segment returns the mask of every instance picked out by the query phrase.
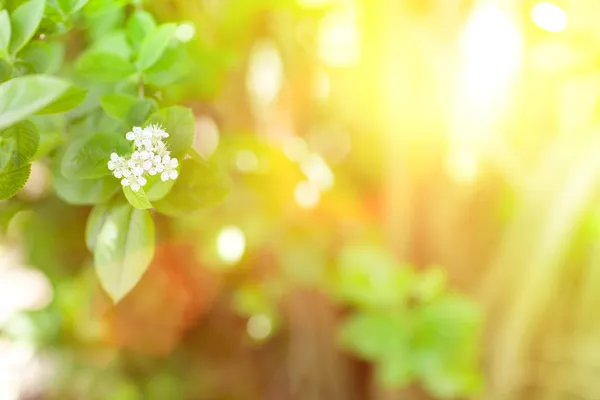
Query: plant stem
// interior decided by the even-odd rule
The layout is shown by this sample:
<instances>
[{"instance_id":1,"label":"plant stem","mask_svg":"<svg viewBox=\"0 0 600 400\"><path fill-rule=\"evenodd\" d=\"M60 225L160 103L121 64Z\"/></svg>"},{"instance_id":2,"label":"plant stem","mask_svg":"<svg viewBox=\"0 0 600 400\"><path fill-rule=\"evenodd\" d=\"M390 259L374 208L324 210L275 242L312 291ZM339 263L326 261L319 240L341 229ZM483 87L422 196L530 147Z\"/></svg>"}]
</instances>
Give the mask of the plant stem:
<instances>
[{"instance_id":1,"label":"plant stem","mask_svg":"<svg viewBox=\"0 0 600 400\"><path fill-rule=\"evenodd\" d=\"M140 99L143 99L145 94L144 91L144 86L143 79L140 75L138 83L138 92Z\"/></svg>"}]
</instances>

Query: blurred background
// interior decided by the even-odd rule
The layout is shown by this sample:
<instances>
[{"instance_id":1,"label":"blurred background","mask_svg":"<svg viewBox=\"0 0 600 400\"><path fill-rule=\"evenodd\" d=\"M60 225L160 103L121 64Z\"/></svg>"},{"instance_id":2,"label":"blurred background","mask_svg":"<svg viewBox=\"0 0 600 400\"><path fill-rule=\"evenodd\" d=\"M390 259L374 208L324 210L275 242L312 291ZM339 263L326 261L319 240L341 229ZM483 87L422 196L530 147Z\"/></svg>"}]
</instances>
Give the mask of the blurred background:
<instances>
[{"instance_id":1,"label":"blurred background","mask_svg":"<svg viewBox=\"0 0 600 400\"><path fill-rule=\"evenodd\" d=\"M483 399L600 400L600 321L596 321L600 305L600 1L591 0L155 0L143 4L160 21L183 21L176 34L189 51L187 78L154 95L163 103L190 106L197 117L195 149L227 170L232 191L222 205L178 220L155 215L158 235L156 258L138 286L119 305L113 305L99 287L84 240L85 220L91 208L68 205L53 194L48 166L38 161L23 193L1 211L3 234L0 243L0 399L313 400L478 398ZM131 10L125 1L105 0L101 13L90 11L84 16L90 26L109 30Z\"/></svg>"}]
</instances>

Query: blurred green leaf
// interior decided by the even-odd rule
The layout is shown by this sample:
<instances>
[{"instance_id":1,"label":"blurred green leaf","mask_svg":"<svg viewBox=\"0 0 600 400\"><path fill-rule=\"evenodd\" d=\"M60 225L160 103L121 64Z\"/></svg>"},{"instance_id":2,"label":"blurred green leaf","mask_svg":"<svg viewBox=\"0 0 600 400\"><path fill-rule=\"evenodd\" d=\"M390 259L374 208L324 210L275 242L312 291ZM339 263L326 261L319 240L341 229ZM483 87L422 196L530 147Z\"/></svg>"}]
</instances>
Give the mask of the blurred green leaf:
<instances>
[{"instance_id":1,"label":"blurred green leaf","mask_svg":"<svg viewBox=\"0 0 600 400\"><path fill-rule=\"evenodd\" d=\"M108 53L116 55L125 60L129 60L132 54L132 50L129 44L124 30L117 30L107 34L98 39L90 48L90 52L97 53Z\"/></svg>"},{"instance_id":2,"label":"blurred green leaf","mask_svg":"<svg viewBox=\"0 0 600 400\"><path fill-rule=\"evenodd\" d=\"M29 43L20 51L19 56L20 60L30 67L33 73L44 73L48 70L53 58L52 49L49 45L41 41L33 41Z\"/></svg>"},{"instance_id":3,"label":"blurred green leaf","mask_svg":"<svg viewBox=\"0 0 600 400\"><path fill-rule=\"evenodd\" d=\"M177 29L177 25L173 23L167 23L157 27L145 37L141 45L138 57L138 67L140 71L146 70L159 60L159 59L163 54L172 39L176 29Z\"/></svg>"},{"instance_id":4,"label":"blurred green leaf","mask_svg":"<svg viewBox=\"0 0 600 400\"><path fill-rule=\"evenodd\" d=\"M135 68L129 61L118 55L106 52L87 52L81 56L77 63L77 70L84 76L89 79L96 80L102 82L116 82L124 79L135 73Z\"/></svg>"},{"instance_id":5,"label":"blurred green leaf","mask_svg":"<svg viewBox=\"0 0 600 400\"><path fill-rule=\"evenodd\" d=\"M0 130L11 125L44 108L61 95L71 86L64 80L44 75L30 75L12 79L4 83L0 84Z\"/></svg>"},{"instance_id":6,"label":"blurred green leaf","mask_svg":"<svg viewBox=\"0 0 600 400\"><path fill-rule=\"evenodd\" d=\"M11 35L11 29L10 18L7 10L0 10L0 58L6 58L8 54L9 50L10 41Z\"/></svg>"},{"instance_id":7,"label":"blurred green leaf","mask_svg":"<svg viewBox=\"0 0 600 400\"><path fill-rule=\"evenodd\" d=\"M146 122L146 124L158 124L162 126L165 131L170 135L165 141L168 145L169 149L174 157L179 157L186 153L191 147L193 143L195 132L195 119L191 109L179 106L172 106L158 111L151 115Z\"/></svg>"},{"instance_id":8,"label":"blurred green leaf","mask_svg":"<svg viewBox=\"0 0 600 400\"><path fill-rule=\"evenodd\" d=\"M45 0L30 0L20 5L11 15L11 22L12 32L10 44L10 50L12 54L15 54L25 46L34 35L41 21L43 15L45 4Z\"/></svg>"},{"instance_id":9,"label":"blurred green leaf","mask_svg":"<svg viewBox=\"0 0 600 400\"><path fill-rule=\"evenodd\" d=\"M72 86L60 96L48 105L41 110L36 113L38 115L54 114L58 114L66 112L76 108L81 105L84 101L87 95L88 91L82 88L76 86Z\"/></svg>"},{"instance_id":10,"label":"blurred green leaf","mask_svg":"<svg viewBox=\"0 0 600 400\"><path fill-rule=\"evenodd\" d=\"M171 216L186 216L200 209L213 206L220 202L225 198L229 191L225 183L224 177L220 173L214 166L195 159L188 159L180 163L180 173L173 187L167 196L153 204L158 212Z\"/></svg>"},{"instance_id":11,"label":"blurred green leaf","mask_svg":"<svg viewBox=\"0 0 600 400\"><path fill-rule=\"evenodd\" d=\"M156 86L166 86L171 84L185 76L191 70L191 61L183 46L179 46L172 48L167 48L163 55L154 65L143 72L143 78L145 83Z\"/></svg>"},{"instance_id":12,"label":"blurred green leaf","mask_svg":"<svg viewBox=\"0 0 600 400\"><path fill-rule=\"evenodd\" d=\"M143 42L147 35L155 29L156 25L154 18L151 14L146 11L142 10L136 10L130 17L127 23L127 36L130 42L136 47Z\"/></svg>"},{"instance_id":13,"label":"blurred green leaf","mask_svg":"<svg viewBox=\"0 0 600 400\"><path fill-rule=\"evenodd\" d=\"M109 206L106 204L99 204L94 207L88 217L86 224L85 236L86 244L88 250L93 251L97 240L98 235L107 218L109 210Z\"/></svg>"},{"instance_id":14,"label":"blurred green leaf","mask_svg":"<svg viewBox=\"0 0 600 400\"><path fill-rule=\"evenodd\" d=\"M80 10L87 4L89 0L58 0L58 3L62 11L67 14L73 14Z\"/></svg>"},{"instance_id":15,"label":"blurred green leaf","mask_svg":"<svg viewBox=\"0 0 600 400\"><path fill-rule=\"evenodd\" d=\"M410 294L411 285L414 279L414 274L411 269L396 262L391 255L378 247L366 245L348 246L341 252L338 265L337 294L342 299L356 305L370 307L402 306Z\"/></svg>"},{"instance_id":16,"label":"blurred green leaf","mask_svg":"<svg viewBox=\"0 0 600 400\"><path fill-rule=\"evenodd\" d=\"M154 223L148 211L135 209L128 204L118 204L111 207L98 235L94 252L94 261L101 284L116 303L132 290L139 281L153 258L154 250Z\"/></svg>"},{"instance_id":17,"label":"blurred green leaf","mask_svg":"<svg viewBox=\"0 0 600 400\"><path fill-rule=\"evenodd\" d=\"M138 102L138 98L134 96L120 93L110 93L102 96L100 100L101 107L106 113L112 117L120 120L124 120L131 108Z\"/></svg>"}]
</instances>

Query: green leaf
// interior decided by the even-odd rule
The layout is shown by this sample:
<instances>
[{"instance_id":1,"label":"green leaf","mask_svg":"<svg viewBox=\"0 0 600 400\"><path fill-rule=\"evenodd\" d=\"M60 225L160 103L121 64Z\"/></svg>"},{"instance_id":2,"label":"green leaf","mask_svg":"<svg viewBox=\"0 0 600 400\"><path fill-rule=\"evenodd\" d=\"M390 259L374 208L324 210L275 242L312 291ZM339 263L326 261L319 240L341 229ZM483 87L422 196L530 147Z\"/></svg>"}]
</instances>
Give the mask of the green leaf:
<instances>
[{"instance_id":1,"label":"green leaf","mask_svg":"<svg viewBox=\"0 0 600 400\"><path fill-rule=\"evenodd\" d=\"M185 76L189 73L191 65L190 59L183 46L178 46L174 48L168 48L160 59L150 68L143 72L143 78L145 83L156 86L166 86L171 84Z\"/></svg>"},{"instance_id":2,"label":"green leaf","mask_svg":"<svg viewBox=\"0 0 600 400\"><path fill-rule=\"evenodd\" d=\"M177 28L177 25L173 23L167 23L156 28L149 34L145 38L141 45L138 57L138 68L142 71L147 69L157 62L164 52L169 44Z\"/></svg>"},{"instance_id":3,"label":"green leaf","mask_svg":"<svg viewBox=\"0 0 600 400\"><path fill-rule=\"evenodd\" d=\"M131 108L138 102L138 98L134 96L125 94L117 93L103 95L100 99L101 106L105 113L114 118L120 120L124 120L128 113Z\"/></svg>"},{"instance_id":4,"label":"green leaf","mask_svg":"<svg viewBox=\"0 0 600 400\"><path fill-rule=\"evenodd\" d=\"M126 60L130 59L132 52L132 50L127 40L126 35L124 30L119 30L110 33L102 37L95 42L89 51L96 53L110 53L118 56Z\"/></svg>"},{"instance_id":5,"label":"green leaf","mask_svg":"<svg viewBox=\"0 0 600 400\"><path fill-rule=\"evenodd\" d=\"M19 59L31 68L34 73L43 73L47 72L53 60L52 48L47 43L40 41L33 41L26 45L19 53Z\"/></svg>"},{"instance_id":6,"label":"green leaf","mask_svg":"<svg viewBox=\"0 0 600 400\"><path fill-rule=\"evenodd\" d=\"M366 245L354 246L350 245L343 249L339 259L336 294L344 301L363 307L395 307L403 305L409 296L414 278L414 272L407 266L399 265L389 253L376 246Z\"/></svg>"},{"instance_id":7,"label":"green leaf","mask_svg":"<svg viewBox=\"0 0 600 400\"><path fill-rule=\"evenodd\" d=\"M74 86L72 86L55 100L47 106L41 110L36 113L37 115L58 114L66 112L76 108L83 103L87 95L88 91L82 88Z\"/></svg>"},{"instance_id":8,"label":"green leaf","mask_svg":"<svg viewBox=\"0 0 600 400\"><path fill-rule=\"evenodd\" d=\"M30 75L16 78L0 84L0 130L15 123L40 110L45 107L65 92L71 86L67 82L61 79L43 75Z\"/></svg>"},{"instance_id":9,"label":"green leaf","mask_svg":"<svg viewBox=\"0 0 600 400\"><path fill-rule=\"evenodd\" d=\"M28 121L22 121L0 132L0 169L17 169L25 165L33 158L38 148L40 140L40 136L35 125Z\"/></svg>"},{"instance_id":10,"label":"green leaf","mask_svg":"<svg viewBox=\"0 0 600 400\"><path fill-rule=\"evenodd\" d=\"M76 180L71 180L64 177L60 171L60 163L57 162L53 170L53 188L56 194L59 198L67 203L75 205L83 205L100 204L108 202L119 190L120 184L118 180L111 176L98 179Z\"/></svg>"},{"instance_id":11,"label":"green leaf","mask_svg":"<svg viewBox=\"0 0 600 400\"><path fill-rule=\"evenodd\" d=\"M153 207L149 200L143 188L140 188L137 192L132 190L128 185L122 188L126 198L131 205L137 209L148 209Z\"/></svg>"},{"instance_id":12,"label":"green leaf","mask_svg":"<svg viewBox=\"0 0 600 400\"><path fill-rule=\"evenodd\" d=\"M149 176L147 180L147 184L145 186L145 190L147 198L151 201L155 201L160 200L166 196L170 191L174 185L176 181L171 179L166 181L162 181L159 174L153 176Z\"/></svg>"},{"instance_id":13,"label":"green leaf","mask_svg":"<svg viewBox=\"0 0 600 400\"><path fill-rule=\"evenodd\" d=\"M195 129L195 120L191 109L179 106L172 106L161 110L151 115L145 124L158 124L162 126L169 135L166 141L174 157L179 157L186 153L191 147L194 141Z\"/></svg>"},{"instance_id":14,"label":"green leaf","mask_svg":"<svg viewBox=\"0 0 600 400\"><path fill-rule=\"evenodd\" d=\"M135 209L128 204L119 204L111 207L97 237L94 252L94 261L101 285L116 303L132 290L139 281L148 267L153 257L155 241L154 236L154 223L148 211Z\"/></svg>"},{"instance_id":15,"label":"green leaf","mask_svg":"<svg viewBox=\"0 0 600 400\"><path fill-rule=\"evenodd\" d=\"M87 4L89 0L58 0L58 4L61 10L66 14L73 14L75 13L81 9Z\"/></svg>"},{"instance_id":16,"label":"green leaf","mask_svg":"<svg viewBox=\"0 0 600 400\"><path fill-rule=\"evenodd\" d=\"M154 206L157 211L170 216L185 216L200 209L213 206L222 201L228 193L228 189L225 183L225 179L215 167L207 163L192 159L188 159L180 163L180 174L168 195L161 200L154 203Z\"/></svg>"},{"instance_id":17,"label":"green leaf","mask_svg":"<svg viewBox=\"0 0 600 400\"><path fill-rule=\"evenodd\" d=\"M109 210L109 206L105 204L99 204L93 208L87 219L86 226L85 236L86 244L88 250L93 251L97 240L97 237L108 215Z\"/></svg>"},{"instance_id":18,"label":"green leaf","mask_svg":"<svg viewBox=\"0 0 600 400\"><path fill-rule=\"evenodd\" d=\"M158 107L156 101L153 99L148 99L144 98L137 101L129 110L125 118L125 122L127 126L140 126L144 124L150 114L156 111Z\"/></svg>"},{"instance_id":19,"label":"green leaf","mask_svg":"<svg viewBox=\"0 0 600 400\"><path fill-rule=\"evenodd\" d=\"M103 82L116 82L126 78L133 74L135 70L134 66L127 60L115 54L104 52L87 52L78 59L77 66L77 70L86 78Z\"/></svg>"},{"instance_id":20,"label":"green leaf","mask_svg":"<svg viewBox=\"0 0 600 400\"><path fill-rule=\"evenodd\" d=\"M5 200L13 196L23 188L29 177L31 170L31 164L27 164L19 168L13 169L8 168L0 173L0 200Z\"/></svg>"},{"instance_id":21,"label":"green leaf","mask_svg":"<svg viewBox=\"0 0 600 400\"><path fill-rule=\"evenodd\" d=\"M8 54L9 49L11 34L11 29L10 18L7 10L1 10L0 13L0 58L5 58Z\"/></svg>"},{"instance_id":22,"label":"green leaf","mask_svg":"<svg viewBox=\"0 0 600 400\"><path fill-rule=\"evenodd\" d=\"M395 357L407 360L411 347L411 331L410 314L396 311L387 312L359 312L348 317L340 327L339 334L340 345L356 354L363 359L371 361L380 361Z\"/></svg>"},{"instance_id":23,"label":"green leaf","mask_svg":"<svg viewBox=\"0 0 600 400\"><path fill-rule=\"evenodd\" d=\"M154 30L156 26L155 21L153 17L148 11L139 10L134 12L128 20L126 29L128 38L131 43L135 46L139 46L148 34Z\"/></svg>"},{"instance_id":24,"label":"green leaf","mask_svg":"<svg viewBox=\"0 0 600 400\"><path fill-rule=\"evenodd\" d=\"M70 144L65 151L62 161L61 171L64 176L69 179L89 179L98 178L111 175L111 171L108 169L107 164L110 159L110 154L114 152L123 156L131 150L130 144L122 134L112 133L97 133L91 135L86 138L75 141Z\"/></svg>"},{"instance_id":25,"label":"green leaf","mask_svg":"<svg viewBox=\"0 0 600 400\"><path fill-rule=\"evenodd\" d=\"M45 0L31 0L22 4L12 13L11 18L12 33L10 45L10 52L15 55L19 50L25 46L34 35L41 21L45 5Z\"/></svg>"}]
</instances>

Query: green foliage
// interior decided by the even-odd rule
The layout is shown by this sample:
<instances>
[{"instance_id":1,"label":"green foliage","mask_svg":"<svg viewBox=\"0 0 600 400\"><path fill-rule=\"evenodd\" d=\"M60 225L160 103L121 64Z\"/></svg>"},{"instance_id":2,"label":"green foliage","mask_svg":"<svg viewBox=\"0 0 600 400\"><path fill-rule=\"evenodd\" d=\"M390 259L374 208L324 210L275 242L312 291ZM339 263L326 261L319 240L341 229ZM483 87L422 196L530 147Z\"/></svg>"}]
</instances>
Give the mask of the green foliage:
<instances>
[{"instance_id":1,"label":"green foliage","mask_svg":"<svg viewBox=\"0 0 600 400\"><path fill-rule=\"evenodd\" d=\"M123 187L123 191L127 200L130 204L132 206L137 209L147 209L152 208L152 204L151 204L145 191L141 187L138 191L134 191L128 186Z\"/></svg>"},{"instance_id":2,"label":"green foliage","mask_svg":"<svg viewBox=\"0 0 600 400\"><path fill-rule=\"evenodd\" d=\"M115 133L95 133L86 138L81 139L74 141L66 147L65 153L62 159L61 171L64 176L69 179L87 179L100 178L111 174L107 167L107 162L109 161L111 153L126 154L130 152L130 147L123 135Z\"/></svg>"},{"instance_id":3,"label":"green foliage","mask_svg":"<svg viewBox=\"0 0 600 400\"><path fill-rule=\"evenodd\" d=\"M15 78L0 84L0 129L3 129L41 110L58 98L70 87L69 83L62 79L44 75L29 75Z\"/></svg>"},{"instance_id":4,"label":"green foliage","mask_svg":"<svg viewBox=\"0 0 600 400\"><path fill-rule=\"evenodd\" d=\"M173 155L178 157L184 154L192 146L195 132L195 122L194 117L190 109L178 106L173 106L161 110L151 115L145 124L157 124L163 127L170 135L166 140Z\"/></svg>"},{"instance_id":5,"label":"green foliage","mask_svg":"<svg viewBox=\"0 0 600 400\"><path fill-rule=\"evenodd\" d=\"M157 61L162 55L171 41L178 25L172 23L168 23L157 27L147 34L141 44L137 62L139 71L145 71L157 62Z\"/></svg>"},{"instance_id":6,"label":"green foliage","mask_svg":"<svg viewBox=\"0 0 600 400\"><path fill-rule=\"evenodd\" d=\"M472 302L446 291L444 271L438 268L431 268L419 275L407 266L397 265L389 254L374 247L348 247L340 256L339 265L340 298L355 305L357 310L345 320L340 330L340 344L363 358L376 363L376 375L385 386L392 387L404 386L415 380L422 382L427 389L438 398L454 398L475 393L480 390L481 384L477 369L478 358L477 345L481 323L481 317Z\"/></svg>"},{"instance_id":7,"label":"green foliage","mask_svg":"<svg viewBox=\"0 0 600 400\"><path fill-rule=\"evenodd\" d=\"M135 209L127 204L116 203L110 206L105 217L102 221L101 227L97 231L96 239L89 238L87 243L94 242L94 261L101 284L115 302L121 300L138 283L151 261L154 253L154 223L148 211Z\"/></svg>"},{"instance_id":8,"label":"green foliage","mask_svg":"<svg viewBox=\"0 0 600 400\"><path fill-rule=\"evenodd\" d=\"M229 192L224 177L217 168L213 165L198 159L188 159L181 162L181 173L169 193L161 200L154 203L156 210L164 214L175 217L179 216L183 217L200 209L213 206L222 201Z\"/></svg>"},{"instance_id":9,"label":"green foliage","mask_svg":"<svg viewBox=\"0 0 600 400\"><path fill-rule=\"evenodd\" d=\"M10 52L14 55L25 46L34 35L42 19L45 5L45 0L29 0L18 7L11 15L10 21L11 29Z\"/></svg>"}]
</instances>

